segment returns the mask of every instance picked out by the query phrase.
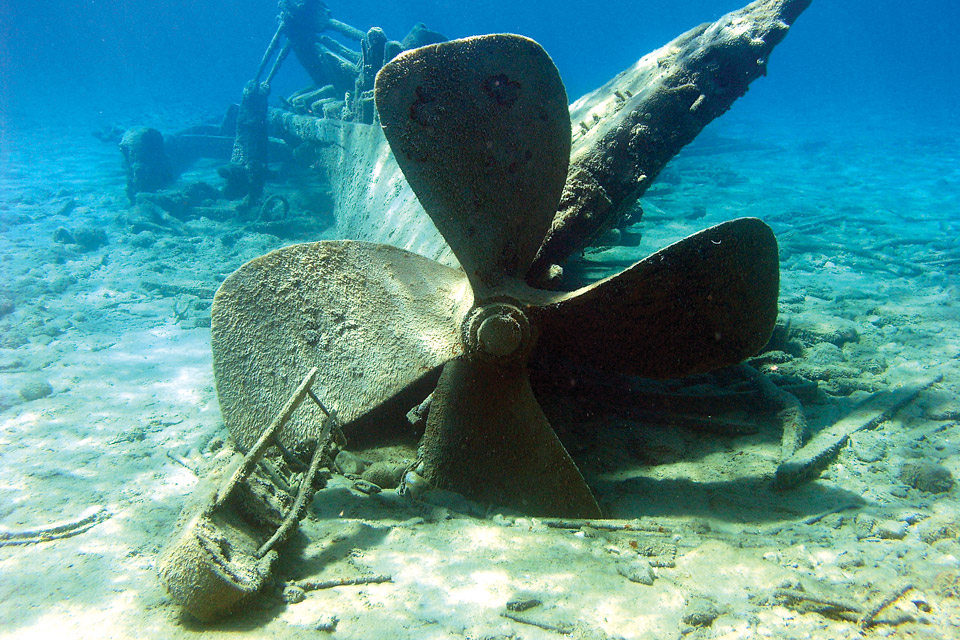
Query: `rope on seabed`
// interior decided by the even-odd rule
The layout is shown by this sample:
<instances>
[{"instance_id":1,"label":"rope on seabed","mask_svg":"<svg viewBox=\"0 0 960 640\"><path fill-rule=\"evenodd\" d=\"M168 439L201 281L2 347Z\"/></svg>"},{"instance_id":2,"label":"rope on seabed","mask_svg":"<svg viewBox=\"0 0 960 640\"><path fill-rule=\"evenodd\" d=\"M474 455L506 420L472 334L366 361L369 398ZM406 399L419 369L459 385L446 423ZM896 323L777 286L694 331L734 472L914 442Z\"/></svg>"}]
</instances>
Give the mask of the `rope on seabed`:
<instances>
[{"instance_id":1,"label":"rope on seabed","mask_svg":"<svg viewBox=\"0 0 960 640\"><path fill-rule=\"evenodd\" d=\"M57 524L50 525L17 531L0 531L0 547L5 546L35 544L47 541L75 536L85 532L94 526L106 520L112 515L105 507L97 506L87 510L86 514L76 519Z\"/></svg>"}]
</instances>

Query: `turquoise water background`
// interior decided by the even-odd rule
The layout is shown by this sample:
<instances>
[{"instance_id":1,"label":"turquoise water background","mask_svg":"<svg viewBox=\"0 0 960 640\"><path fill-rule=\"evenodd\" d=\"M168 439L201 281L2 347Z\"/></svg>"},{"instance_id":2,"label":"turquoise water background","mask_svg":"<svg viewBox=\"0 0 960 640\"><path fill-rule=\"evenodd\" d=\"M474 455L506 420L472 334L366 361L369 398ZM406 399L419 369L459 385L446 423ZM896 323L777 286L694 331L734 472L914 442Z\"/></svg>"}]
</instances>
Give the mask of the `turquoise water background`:
<instances>
[{"instance_id":1,"label":"turquoise water background","mask_svg":"<svg viewBox=\"0 0 960 640\"><path fill-rule=\"evenodd\" d=\"M112 119L136 109L192 105L215 109L237 98L245 80L252 76L275 27L276 4L273 0L132 2L121 0L4 0L0 5L0 108L8 124L42 113L46 117ZM756 83L737 109L759 118L787 114L786 125L799 128L820 120L840 121L856 128L866 116L933 126L955 117L960 60L954 36L960 23L960 6L949 0L925 0L909 3L886 0L815 0L771 59L769 77ZM421 21L451 38L500 31L517 32L537 39L555 58L572 99L598 85L645 54L684 31L742 6L737 0L560 2L492 0L465 2L418 0L403 2L329 0L333 16L362 29L380 25L390 38L401 39L412 25ZM291 59L275 84L277 96L306 84L306 76Z\"/></svg>"},{"instance_id":2,"label":"turquoise water background","mask_svg":"<svg viewBox=\"0 0 960 640\"><path fill-rule=\"evenodd\" d=\"M501 611L516 587L549 588L548 614L606 628L611 637L673 638L691 597L705 591L723 610L714 638L840 638L857 636L855 624L757 599L794 578L871 609L908 583L917 588L894 606L880 631L946 639L960 624L960 506L954 478L960 477L960 276L960 144L957 0L814 0L773 53L765 76L669 164L642 198L643 216L627 231L641 243L593 247L574 265L590 278L607 275L686 235L739 216L760 216L776 231L781 250L781 327L796 338L752 365L800 394L813 436L844 420L862 399L920 381L927 390L895 418L863 431L816 480L787 493L774 492L767 479L780 458L781 422L770 409L726 424L758 428L727 433L661 424L626 401L605 406L612 393L555 400L584 431L576 450L616 518L643 518L659 535L681 530L684 546L640 564L666 578L641 585L613 565L620 552L637 554L636 540L576 533L421 509L415 501L386 509L338 475L304 524L314 549L297 548L280 578L349 577L360 571L395 574L395 583L329 591L288 607L259 606L214 631L185 622L157 580L154 562L208 459L226 447L211 365L210 335L212 294L234 268L292 242L317 239L316 228L275 233L235 214L238 202L220 199L181 220L161 214L162 227L128 199L117 132L146 125L170 135L201 122L217 122L254 73L276 26L277 0L0 0L0 539L101 513L102 523L62 540L5 547L0 555L0 637L157 637L315 637L332 611L341 617L337 638L558 637L505 621ZM378 25L397 40L419 21L451 38L509 30L538 40L556 61L572 101L680 34L741 7L746 0L618 0L589 2L518 0L328 0L334 17L363 30ZM267 189L332 222L327 185L286 165ZM952 473L949 491L932 495L904 482L902 466L925 459ZM183 171L173 189L222 184L220 159L203 158ZM291 55L273 85L270 105L311 82ZM896 627L895 612L916 616L912 627Z\"/></svg>"}]
</instances>

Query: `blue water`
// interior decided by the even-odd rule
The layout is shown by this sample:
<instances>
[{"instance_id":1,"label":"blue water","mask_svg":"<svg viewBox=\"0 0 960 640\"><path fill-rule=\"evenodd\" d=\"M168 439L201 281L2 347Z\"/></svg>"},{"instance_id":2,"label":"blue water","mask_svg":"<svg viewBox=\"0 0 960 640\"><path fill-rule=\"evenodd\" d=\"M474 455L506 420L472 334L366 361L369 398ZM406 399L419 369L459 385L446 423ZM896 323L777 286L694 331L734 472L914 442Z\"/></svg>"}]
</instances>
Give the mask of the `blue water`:
<instances>
[{"instance_id":1,"label":"blue water","mask_svg":"<svg viewBox=\"0 0 960 640\"><path fill-rule=\"evenodd\" d=\"M47 106L51 112L111 116L132 108L192 103L213 108L236 98L245 80L252 75L275 26L276 4L270 0L129 2L122 0L3 0L0 27L0 98L7 117ZM815 0L771 59L769 77L756 83L739 110L756 109L758 116L778 109L811 119L848 117L852 127L867 113L895 114L906 123L955 117L960 66L955 37L960 21L960 7L948 0L929 0L906 4L892 0ZM500 31L516 32L537 39L555 59L572 99L595 87L642 55L686 30L739 7L740 2L711 0L672 2L617 0L596 3L482 0L471 2L332 2L328 3L335 17L364 30L376 24L397 40L418 20L451 38ZM277 94L300 87L306 79L292 60L276 81Z\"/></svg>"},{"instance_id":2,"label":"blue water","mask_svg":"<svg viewBox=\"0 0 960 640\"><path fill-rule=\"evenodd\" d=\"M768 482L780 454L779 425L771 409L708 416L746 429L703 431L657 421L657 410L635 417L627 399L599 407L612 392L558 399L549 418L570 421L576 456L612 518L637 518L678 546L657 565L655 586L631 583L614 562L637 552L637 540L516 523L457 515L460 501L433 507L358 494L343 475L315 503L309 533L282 579L395 572L396 583L313 594L301 605L252 610L227 635L317 637L317 627L335 610L343 638L377 639L402 621L408 637L561 637L550 631L504 622L506 598L532 585L545 594L546 622L581 618L615 638L679 637L686 605L704 591L721 603L729 637L852 638L857 625L782 605L769 593L794 579L840 600L853 598L864 613L907 582L916 589L889 609L882 631L899 632L894 615L912 615L910 637L948 637L960 618L960 489L924 494L900 474L905 462L931 461L960 478L960 249L960 53L960 4L952 0L814 0L770 57L768 73L668 166L642 198L643 217L624 232L643 240L588 249L568 270L587 279L606 276L691 233L742 215L760 217L774 229L780 241L780 326L790 338L752 365L801 397L811 434L839 423L863 399L921 383L929 386L904 411L843 448L819 480L780 494ZM212 294L228 274L252 259L314 234L280 235L231 216L238 201L216 200L183 215L167 200L175 216L151 217L126 197L124 169L115 139L95 140L92 130L150 125L169 133L219 119L254 73L276 26L276 0L0 0L0 601L0 635L86 637L193 638L204 629L182 618L157 581L154 562L198 476L190 472L222 449L224 432L210 362ZM334 17L362 30L377 26L399 41L417 21L451 38L494 32L520 33L540 41L560 69L571 102L680 34L742 6L739 0L328 1ZM307 156L266 186L306 214L330 214L329 185L314 183ZM73 519L99 504L107 520L64 540L9 547L6 535ZM173 189L221 184L222 159L204 158L184 169ZM273 84L270 105L311 82L291 55ZM693 394L751 386L731 380L680 388Z\"/></svg>"}]
</instances>

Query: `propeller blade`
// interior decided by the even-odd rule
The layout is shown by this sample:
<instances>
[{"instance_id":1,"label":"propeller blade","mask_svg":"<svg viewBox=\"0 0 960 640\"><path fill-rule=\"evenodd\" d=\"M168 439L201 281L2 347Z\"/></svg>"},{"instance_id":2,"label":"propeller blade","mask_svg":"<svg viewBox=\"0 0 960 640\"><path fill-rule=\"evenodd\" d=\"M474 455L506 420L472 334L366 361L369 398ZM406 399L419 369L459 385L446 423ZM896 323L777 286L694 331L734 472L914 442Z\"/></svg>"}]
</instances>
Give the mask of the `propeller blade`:
<instances>
[{"instance_id":1,"label":"propeller blade","mask_svg":"<svg viewBox=\"0 0 960 640\"><path fill-rule=\"evenodd\" d=\"M700 373L740 362L760 350L768 341L776 322L779 281L778 245L771 229L757 218L743 218L713 226L658 251L621 273L565 295L557 302L539 309L540 334L533 360L543 362L559 358L603 369L662 379Z\"/></svg>"},{"instance_id":2,"label":"propeller blade","mask_svg":"<svg viewBox=\"0 0 960 640\"><path fill-rule=\"evenodd\" d=\"M519 364L503 367L496 364L459 358L445 364L433 397L426 428L420 447L423 476L435 486L454 491L479 501L516 508L529 515L600 518L600 509L579 471L550 426L531 390L525 368Z\"/></svg>"},{"instance_id":3,"label":"propeller blade","mask_svg":"<svg viewBox=\"0 0 960 640\"><path fill-rule=\"evenodd\" d=\"M464 269L480 301L487 299L503 277L524 277L552 221L566 178L571 136L566 93L556 67L543 49L535 41L515 35L488 35L450 41L405 52L383 67L376 78L375 100L385 135L408 182Z\"/></svg>"},{"instance_id":4,"label":"propeller blade","mask_svg":"<svg viewBox=\"0 0 960 640\"><path fill-rule=\"evenodd\" d=\"M376 420L380 429L428 394L443 364L463 352L458 328L473 299L463 272L393 246L349 241L301 244L281 249L247 263L226 279L216 294L213 305L211 334L216 387L224 421L242 450L249 448L273 419L304 374L315 365L320 370L312 390L347 430L362 439L365 426ZM306 401L280 433L280 442L289 448L318 435L323 415L313 402Z\"/></svg>"}]
</instances>

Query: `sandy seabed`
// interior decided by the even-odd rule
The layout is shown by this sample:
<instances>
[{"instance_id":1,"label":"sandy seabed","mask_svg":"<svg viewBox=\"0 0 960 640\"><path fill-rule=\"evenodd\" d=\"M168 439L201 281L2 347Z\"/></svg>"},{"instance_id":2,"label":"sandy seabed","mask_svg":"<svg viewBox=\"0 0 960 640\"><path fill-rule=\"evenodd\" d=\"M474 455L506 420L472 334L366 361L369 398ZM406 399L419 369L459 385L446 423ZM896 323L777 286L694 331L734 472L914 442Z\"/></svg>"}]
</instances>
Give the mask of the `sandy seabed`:
<instances>
[{"instance_id":1,"label":"sandy seabed","mask_svg":"<svg viewBox=\"0 0 960 640\"><path fill-rule=\"evenodd\" d=\"M545 410L568 432L565 440L616 526L563 526L531 518L480 517L455 500L416 502L387 491L369 497L337 473L320 493L277 569L278 583L227 621L204 626L177 609L156 579L156 559L198 477L187 467L202 468L225 437L211 372L209 310L215 288L235 267L293 240L251 231L238 222L195 218L168 232L133 228L119 151L77 127L36 126L5 130L6 155L0 173L0 636L12 638L188 638L195 637L354 638L723 638L960 637L960 506L953 478L960 473L960 294L960 157L955 132L894 129L879 118L853 133L829 124L786 135L787 124L761 127L733 120L712 127L668 167L642 201L645 215L630 231L642 234L640 247L614 246L588 251L577 268L595 278L710 224L748 214L765 219L781 239L780 345L751 364L798 392L813 435L841 422L860 423L817 478L777 492L771 483L780 455L780 426L768 406L715 422L676 410L640 415L626 401L610 406L599 391L580 402L557 398ZM284 580L349 578L387 574L391 582L310 591L301 602L285 602L280 593ZM883 410L899 389L923 389L902 408L873 422L861 403ZM214 162L198 162L180 180L218 183ZM754 427L717 433L733 423Z\"/></svg>"}]
</instances>

